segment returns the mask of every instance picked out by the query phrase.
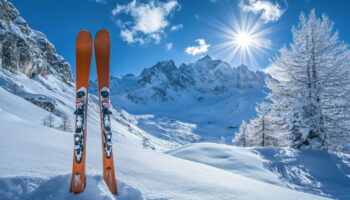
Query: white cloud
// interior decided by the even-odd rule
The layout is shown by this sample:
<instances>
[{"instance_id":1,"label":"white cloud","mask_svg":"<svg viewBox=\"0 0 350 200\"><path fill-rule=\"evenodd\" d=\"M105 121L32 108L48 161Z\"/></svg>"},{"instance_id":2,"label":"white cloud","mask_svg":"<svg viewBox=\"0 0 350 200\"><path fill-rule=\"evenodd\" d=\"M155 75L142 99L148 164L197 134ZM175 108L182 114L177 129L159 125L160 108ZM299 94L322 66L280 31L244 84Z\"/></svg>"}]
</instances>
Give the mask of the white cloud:
<instances>
[{"instance_id":1,"label":"white cloud","mask_svg":"<svg viewBox=\"0 0 350 200\"><path fill-rule=\"evenodd\" d=\"M173 43L168 43L165 45L166 51L170 51L173 47Z\"/></svg>"},{"instance_id":2,"label":"white cloud","mask_svg":"<svg viewBox=\"0 0 350 200\"><path fill-rule=\"evenodd\" d=\"M145 42L143 38L135 37L135 33L134 32L127 29L123 29L125 30L121 30L120 34L121 38L128 43L135 43L137 42L141 44L144 44Z\"/></svg>"},{"instance_id":3,"label":"white cloud","mask_svg":"<svg viewBox=\"0 0 350 200\"><path fill-rule=\"evenodd\" d=\"M196 42L200 45L196 46L190 46L185 49L185 51L187 54L194 55L201 54L207 52L209 47L211 46L210 44L206 44L206 41L203 39L197 39Z\"/></svg>"},{"instance_id":4,"label":"white cloud","mask_svg":"<svg viewBox=\"0 0 350 200\"><path fill-rule=\"evenodd\" d=\"M255 14L260 14L260 16L264 21L265 23L273 21L277 21L283 14L285 10L283 10L277 2L275 4L269 1L265 0L243 0L241 4L243 11L248 12L252 12Z\"/></svg>"},{"instance_id":5,"label":"white cloud","mask_svg":"<svg viewBox=\"0 0 350 200\"><path fill-rule=\"evenodd\" d=\"M126 42L131 43L137 43L144 44L148 42L152 42L159 43L162 37L165 33L165 28L167 28L170 24L168 20L175 11L181 7L176 0L170 0L166 2L162 2L157 0L152 0L148 3L141 3L134 0L128 4L124 5L118 5L112 11L112 15L119 18L116 23L121 30L120 35ZM122 21L123 14L128 17Z\"/></svg>"},{"instance_id":6,"label":"white cloud","mask_svg":"<svg viewBox=\"0 0 350 200\"><path fill-rule=\"evenodd\" d=\"M175 25L170 28L170 31L174 31L179 30L183 28L183 25L181 24L177 24L179 25Z\"/></svg>"}]
</instances>

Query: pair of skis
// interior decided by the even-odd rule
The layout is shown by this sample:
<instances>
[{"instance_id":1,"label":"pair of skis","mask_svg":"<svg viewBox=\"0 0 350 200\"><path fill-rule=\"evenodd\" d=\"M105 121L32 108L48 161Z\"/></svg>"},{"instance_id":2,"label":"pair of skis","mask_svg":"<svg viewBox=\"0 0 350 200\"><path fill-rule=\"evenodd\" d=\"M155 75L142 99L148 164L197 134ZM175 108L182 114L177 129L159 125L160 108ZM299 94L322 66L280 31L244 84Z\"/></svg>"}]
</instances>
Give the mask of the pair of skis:
<instances>
[{"instance_id":1,"label":"pair of skis","mask_svg":"<svg viewBox=\"0 0 350 200\"><path fill-rule=\"evenodd\" d=\"M89 77L92 51L92 37L88 31L83 30L78 33L76 44L76 99L75 124L74 145L73 166L70 191L74 193L79 193L84 191L86 184L85 168L86 148L87 120L88 96ZM106 30L100 30L96 35L94 43L95 58L96 62L98 83L101 129L102 143L103 165L103 174L104 180L112 193L117 195L117 187L116 183L112 147L112 134L110 124L110 113L111 115L109 97L109 71L110 49L110 41L109 32Z\"/></svg>"}]
</instances>

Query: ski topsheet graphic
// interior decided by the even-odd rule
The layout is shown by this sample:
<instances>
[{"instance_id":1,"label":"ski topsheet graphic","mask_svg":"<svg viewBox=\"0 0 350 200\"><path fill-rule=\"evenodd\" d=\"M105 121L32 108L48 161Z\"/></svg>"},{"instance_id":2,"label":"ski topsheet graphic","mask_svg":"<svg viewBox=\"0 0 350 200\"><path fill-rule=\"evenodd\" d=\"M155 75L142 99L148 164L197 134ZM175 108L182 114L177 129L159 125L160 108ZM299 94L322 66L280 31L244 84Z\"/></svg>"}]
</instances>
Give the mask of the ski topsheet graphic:
<instances>
[{"instance_id":1,"label":"ski topsheet graphic","mask_svg":"<svg viewBox=\"0 0 350 200\"><path fill-rule=\"evenodd\" d=\"M103 164L103 175L104 179L110 190L112 194L117 194L117 187L116 183L113 157L112 144L112 136L110 120L110 113L111 115L110 106L110 99L109 80L110 76L109 73L110 51L110 38L108 30L100 30L96 35L94 45L97 73L98 84L100 113L101 127L102 144Z\"/></svg>"},{"instance_id":2,"label":"ski topsheet graphic","mask_svg":"<svg viewBox=\"0 0 350 200\"><path fill-rule=\"evenodd\" d=\"M92 37L88 31L83 30L78 33L76 44L76 98L75 123L74 144L73 167L72 174L70 191L74 193L79 193L84 191L86 185L85 168L86 145L87 117L88 91L89 79L90 67L92 51Z\"/></svg>"}]
</instances>

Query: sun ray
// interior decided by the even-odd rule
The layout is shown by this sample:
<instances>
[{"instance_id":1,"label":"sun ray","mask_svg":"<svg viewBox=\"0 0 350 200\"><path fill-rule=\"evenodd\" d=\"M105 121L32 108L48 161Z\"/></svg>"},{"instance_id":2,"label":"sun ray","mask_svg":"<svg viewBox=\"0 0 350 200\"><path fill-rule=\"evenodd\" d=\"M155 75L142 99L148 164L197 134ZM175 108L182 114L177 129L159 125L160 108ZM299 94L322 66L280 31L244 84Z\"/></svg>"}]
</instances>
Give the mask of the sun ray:
<instances>
[{"instance_id":1,"label":"sun ray","mask_svg":"<svg viewBox=\"0 0 350 200\"><path fill-rule=\"evenodd\" d=\"M274 31L272 27L265 28L261 22L255 17L242 13L240 17L234 16L231 11L230 17L225 18L229 20L225 22L213 22L212 24L216 29L215 35L220 38L221 42L213 47L213 52L221 58L235 66L242 64L248 65L250 67L254 69L258 69L264 66L259 66L257 60L262 56L266 56L268 51L272 46L272 41L267 38L268 34Z\"/></svg>"}]
</instances>

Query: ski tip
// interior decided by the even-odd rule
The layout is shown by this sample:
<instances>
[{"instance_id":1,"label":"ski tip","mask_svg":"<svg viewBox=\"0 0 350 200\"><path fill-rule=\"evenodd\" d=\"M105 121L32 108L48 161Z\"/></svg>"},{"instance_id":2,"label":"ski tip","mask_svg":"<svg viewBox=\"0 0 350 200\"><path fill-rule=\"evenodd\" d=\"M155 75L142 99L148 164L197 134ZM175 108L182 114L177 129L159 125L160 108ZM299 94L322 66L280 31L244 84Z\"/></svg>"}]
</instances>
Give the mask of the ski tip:
<instances>
[{"instance_id":1,"label":"ski tip","mask_svg":"<svg viewBox=\"0 0 350 200\"><path fill-rule=\"evenodd\" d=\"M83 35L87 35L91 36L90 32L87 30L80 30L78 34L78 36Z\"/></svg>"},{"instance_id":2,"label":"ski tip","mask_svg":"<svg viewBox=\"0 0 350 200\"><path fill-rule=\"evenodd\" d=\"M99 35L108 35L109 37L109 31L105 29L102 29L98 31L96 35L97 38Z\"/></svg>"},{"instance_id":3,"label":"ski tip","mask_svg":"<svg viewBox=\"0 0 350 200\"><path fill-rule=\"evenodd\" d=\"M78 37L77 36L78 40L80 38L85 38L89 40L91 39L92 41L92 37L89 31L85 30L81 30L80 32L79 30Z\"/></svg>"},{"instance_id":4,"label":"ski tip","mask_svg":"<svg viewBox=\"0 0 350 200\"><path fill-rule=\"evenodd\" d=\"M83 30L79 31L76 41L76 46L78 47L85 46L89 47L88 49L92 48L92 37L90 33L86 30Z\"/></svg>"},{"instance_id":5,"label":"ski tip","mask_svg":"<svg viewBox=\"0 0 350 200\"><path fill-rule=\"evenodd\" d=\"M89 31L85 29L83 29L78 32L80 33L89 33Z\"/></svg>"}]
</instances>

